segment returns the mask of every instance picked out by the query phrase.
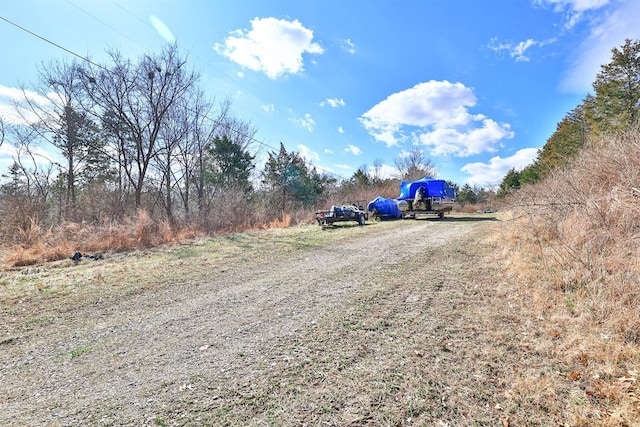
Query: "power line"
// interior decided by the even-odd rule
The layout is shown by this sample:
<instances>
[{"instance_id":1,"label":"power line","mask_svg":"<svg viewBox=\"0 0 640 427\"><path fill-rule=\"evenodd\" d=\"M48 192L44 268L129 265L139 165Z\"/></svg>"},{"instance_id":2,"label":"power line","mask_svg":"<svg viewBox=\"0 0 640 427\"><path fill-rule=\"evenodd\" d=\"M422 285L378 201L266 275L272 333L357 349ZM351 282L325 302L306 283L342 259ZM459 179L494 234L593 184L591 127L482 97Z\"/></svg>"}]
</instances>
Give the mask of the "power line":
<instances>
[{"instance_id":1,"label":"power line","mask_svg":"<svg viewBox=\"0 0 640 427\"><path fill-rule=\"evenodd\" d=\"M74 56L95 66L108 71L106 68L94 62L89 59L70 50L52 41L29 30L6 18L0 15L0 19L21 30L37 38L58 48Z\"/></svg>"},{"instance_id":2,"label":"power line","mask_svg":"<svg viewBox=\"0 0 640 427\"><path fill-rule=\"evenodd\" d=\"M81 60L86 62L113 75L113 71L101 65L94 62L88 58L73 51L16 23L0 15L0 19L17 28L51 45L76 57ZM239 130L229 127L229 130L235 132L238 136L242 136L250 141L267 148L277 151L280 150ZM100 20L88 12L73 4L71 1L67 0L68 3L76 7L83 12L87 14L128 39L130 38L109 25ZM310 164L312 166L328 175L332 175L337 178L341 179L345 179L345 178L335 173L318 166ZM217 125L220 125L220 122L209 117L206 114L202 116ZM144 48L146 47L134 41L135 43ZM192 114L195 111L191 110ZM128 12L133 15L131 12L127 11Z\"/></svg>"},{"instance_id":3,"label":"power line","mask_svg":"<svg viewBox=\"0 0 640 427\"><path fill-rule=\"evenodd\" d=\"M149 27L153 29L153 28L147 21L142 19L138 16L122 5L116 1L112 0L112 3L136 19L144 25Z\"/></svg>"},{"instance_id":4,"label":"power line","mask_svg":"<svg viewBox=\"0 0 640 427\"><path fill-rule=\"evenodd\" d=\"M145 49L149 48L140 43L136 40L123 33L103 20L86 10L69 0L66 0L67 3L84 13L103 25L109 28L113 31L118 34L135 44Z\"/></svg>"}]
</instances>

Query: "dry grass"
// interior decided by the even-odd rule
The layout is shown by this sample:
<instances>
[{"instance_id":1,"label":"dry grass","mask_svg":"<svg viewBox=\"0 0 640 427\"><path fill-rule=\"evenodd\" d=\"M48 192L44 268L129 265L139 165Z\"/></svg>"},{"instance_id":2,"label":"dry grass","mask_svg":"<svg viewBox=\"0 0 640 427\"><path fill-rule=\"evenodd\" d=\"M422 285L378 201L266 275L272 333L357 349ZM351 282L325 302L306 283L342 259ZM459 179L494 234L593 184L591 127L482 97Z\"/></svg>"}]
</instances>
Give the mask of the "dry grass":
<instances>
[{"instance_id":1,"label":"dry grass","mask_svg":"<svg viewBox=\"0 0 640 427\"><path fill-rule=\"evenodd\" d=\"M117 221L107 220L92 223L67 221L55 227L45 227L34 209L22 209L19 224L3 228L4 244L0 246L0 256L6 268L32 265L69 258L77 251L83 254L126 251L182 242L200 236L289 227L293 225L315 224L314 212L318 209L297 208L284 212L274 213L263 200L250 200L239 191L226 191L215 195L210 204L197 213L190 213L183 222L174 223L151 216L147 210L141 208L133 215ZM355 188L347 194L330 193L317 208L326 208L330 205L355 200L367 202L380 195L387 197L397 197L398 181L386 181L377 187ZM485 207L478 205L469 205L461 212L474 212Z\"/></svg>"},{"instance_id":2,"label":"dry grass","mask_svg":"<svg viewBox=\"0 0 640 427\"><path fill-rule=\"evenodd\" d=\"M638 253L640 242L640 196L634 189L640 187L640 144L636 130L599 143L584 151L569 169L555 173L545 181L525 188L515 195L512 226L505 235L505 253L523 298L533 302L534 315L544 320L550 340L543 350L562 360L570 369L569 376L579 382L590 398L604 400L614 409L598 416L609 425L627 425L619 419L638 417L637 381L640 370L640 260ZM577 417L574 425L589 424ZM522 387L534 386L533 378Z\"/></svg>"},{"instance_id":3,"label":"dry grass","mask_svg":"<svg viewBox=\"0 0 640 427\"><path fill-rule=\"evenodd\" d=\"M286 214L282 214L282 219L276 219L270 222L269 225L264 228L266 229L282 228L286 228L290 227L291 223L291 215Z\"/></svg>"},{"instance_id":4,"label":"dry grass","mask_svg":"<svg viewBox=\"0 0 640 427\"><path fill-rule=\"evenodd\" d=\"M202 234L197 230L189 227L170 227L169 222L153 220L145 210L139 210L136 216L128 219L119 224L111 223L100 225L92 225L67 222L56 228L43 228L37 220L32 219L29 226L19 230L20 243L4 248L3 262L7 267L14 267L32 265L69 258L76 252L87 254L105 252L120 252L178 242L193 238Z\"/></svg>"},{"instance_id":5,"label":"dry grass","mask_svg":"<svg viewBox=\"0 0 640 427\"><path fill-rule=\"evenodd\" d=\"M483 211L489 209L498 210L502 210L505 206L502 201L493 201L485 203L472 204L466 203L468 204L460 205L456 204L453 210L454 212L465 213L474 213Z\"/></svg>"}]
</instances>

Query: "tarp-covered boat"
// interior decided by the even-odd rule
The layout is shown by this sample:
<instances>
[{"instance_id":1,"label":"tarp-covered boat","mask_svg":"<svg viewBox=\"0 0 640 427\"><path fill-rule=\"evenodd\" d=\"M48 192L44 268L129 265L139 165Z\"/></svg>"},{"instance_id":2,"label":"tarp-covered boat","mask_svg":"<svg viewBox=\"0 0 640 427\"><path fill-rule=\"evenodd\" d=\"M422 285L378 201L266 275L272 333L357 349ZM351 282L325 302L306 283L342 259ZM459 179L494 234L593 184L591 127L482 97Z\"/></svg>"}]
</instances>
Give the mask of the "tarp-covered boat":
<instances>
[{"instance_id":1,"label":"tarp-covered boat","mask_svg":"<svg viewBox=\"0 0 640 427\"><path fill-rule=\"evenodd\" d=\"M446 181L433 179L428 177L426 177L419 180L413 181L403 181L400 185L400 195L397 200L414 199L417 191L422 187L425 189L425 197L434 197L455 199L455 193L453 188L448 185Z\"/></svg>"},{"instance_id":2,"label":"tarp-covered boat","mask_svg":"<svg viewBox=\"0 0 640 427\"><path fill-rule=\"evenodd\" d=\"M442 219L445 213L451 211L455 202L455 190L445 181L426 177L421 179L413 181L403 181L400 185L400 196L396 199L387 199L380 196L369 203L368 208L374 217L381 218L415 218L433 216L437 216Z\"/></svg>"},{"instance_id":3,"label":"tarp-covered boat","mask_svg":"<svg viewBox=\"0 0 640 427\"><path fill-rule=\"evenodd\" d=\"M390 199L379 196L368 204L367 209L374 216L381 219L400 218L402 217L402 213L398 206L398 201L395 199Z\"/></svg>"}]
</instances>

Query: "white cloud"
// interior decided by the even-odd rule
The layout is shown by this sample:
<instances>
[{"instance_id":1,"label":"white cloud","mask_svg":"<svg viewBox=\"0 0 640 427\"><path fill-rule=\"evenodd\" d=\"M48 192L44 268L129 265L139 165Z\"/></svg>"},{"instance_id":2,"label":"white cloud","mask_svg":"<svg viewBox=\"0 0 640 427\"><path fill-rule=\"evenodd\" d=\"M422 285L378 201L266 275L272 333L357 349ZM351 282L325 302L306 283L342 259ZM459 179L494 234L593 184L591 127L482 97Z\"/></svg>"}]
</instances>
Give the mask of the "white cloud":
<instances>
[{"instance_id":1,"label":"white cloud","mask_svg":"<svg viewBox=\"0 0 640 427\"><path fill-rule=\"evenodd\" d=\"M355 44L349 39L345 39L342 44L342 48L346 51L351 54L355 54L356 50L355 48Z\"/></svg>"},{"instance_id":2,"label":"white cloud","mask_svg":"<svg viewBox=\"0 0 640 427\"><path fill-rule=\"evenodd\" d=\"M169 43L175 43L175 38L170 30L163 21L154 15L150 15L149 18L153 27L163 39Z\"/></svg>"},{"instance_id":3,"label":"white cloud","mask_svg":"<svg viewBox=\"0 0 640 427\"><path fill-rule=\"evenodd\" d=\"M495 52L505 51L509 51L513 49L513 44L510 42L502 42L496 37L492 37L487 47Z\"/></svg>"},{"instance_id":4,"label":"white cloud","mask_svg":"<svg viewBox=\"0 0 640 427\"><path fill-rule=\"evenodd\" d=\"M356 156L362 154L362 152L360 148L351 144L343 151L347 152L351 152L350 153Z\"/></svg>"},{"instance_id":5,"label":"white cloud","mask_svg":"<svg viewBox=\"0 0 640 427\"><path fill-rule=\"evenodd\" d=\"M531 39L527 39L526 41L522 41L515 46L510 55L516 59L516 61L529 61L529 58L524 55L525 52L528 48L538 43Z\"/></svg>"},{"instance_id":6,"label":"white cloud","mask_svg":"<svg viewBox=\"0 0 640 427\"><path fill-rule=\"evenodd\" d=\"M342 99L334 98L330 98L320 103L320 106L323 107L327 104L332 107L334 108L343 107L346 105L345 101Z\"/></svg>"},{"instance_id":7,"label":"white cloud","mask_svg":"<svg viewBox=\"0 0 640 427\"><path fill-rule=\"evenodd\" d=\"M4 101L0 96L0 117L5 123L10 124L26 124L29 120L25 120L25 118L21 117L16 110L14 106L4 103ZM34 120L37 117L33 117Z\"/></svg>"},{"instance_id":8,"label":"white cloud","mask_svg":"<svg viewBox=\"0 0 640 427\"><path fill-rule=\"evenodd\" d=\"M252 70L265 73L272 80L287 74L296 74L304 70L303 59L303 54L322 54L324 51L320 45L313 41L313 31L304 27L298 20L290 21L271 18L256 18L251 21L252 30L237 30L224 40L224 44L215 43L214 48L218 53L227 57L232 61Z\"/></svg>"},{"instance_id":9,"label":"white cloud","mask_svg":"<svg viewBox=\"0 0 640 427\"><path fill-rule=\"evenodd\" d=\"M263 105L262 108L265 112L271 113L275 111L275 107L274 104L270 104L266 105Z\"/></svg>"},{"instance_id":10,"label":"white cloud","mask_svg":"<svg viewBox=\"0 0 640 427\"><path fill-rule=\"evenodd\" d=\"M343 134L344 132L344 130L341 125L340 127L339 125L338 129L338 133Z\"/></svg>"},{"instance_id":11,"label":"white cloud","mask_svg":"<svg viewBox=\"0 0 640 427\"><path fill-rule=\"evenodd\" d=\"M583 12L589 10L594 10L604 6L610 3L610 0L538 0L538 3L545 3L552 4L561 9L568 8L574 11Z\"/></svg>"},{"instance_id":12,"label":"white cloud","mask_svg":"<svg viewBox=\"0 0 640 427\"><path fill-rule=\"evenodd\" d=\"M397 155L398 158L403 159L409 157L411 154L411 152L406 150L401 150Z\"/></svg>"},{"instance_id":13,"label":"white cloud","mask_svg":"<svg viewBox=\"0 0 640 427\"><path fill-rule=\"evenodd\" d=\"M551 39L544 41L538 41L530 39L514 44L510 42L500 42L496 36L490 40L488 47L490 49L497 53L504 51L507 51L510 57L514 58L518 62L528 61L531 59L524 54L530 47L541 47L552 43L556 41L556 39Z\"/></svg>"},{"instance_id":14,"label":"white cloud","mask_svg":"<svg viewBox=\"0 0 640 427\"><path fill-rule=\"evenodd\" d=\"M565 29L571 29L578 23L584 19L584 16L591 12L596 11L611 3L610 0L536 0L536 4L543 6L549 5L553 6L555 12L565 14L566 18Z\"/></svg>"},{"instance_id":15,"label":"white cloud","mask_svg":"<svg viewBox=\"0 0 640 427\"><path fill-rule=\"evenodd\" d=\"M309 163L317 162L321 159L320 158L319 154L303 144L298 144L297 147L298 151L300 155L305 161Z\"/></svg>"},{"instance_id":16,"label":"white cloud","mask_svg":"<svg viewBox=\"0 0 640 427\"><path fill-rule=\"evenodd\" d=\"M39 123L43 120L54 119L53 112L54 103L59 101L59 97L54 93L50 93L44 96L32 91L0 85L0 116L6 125L27 125L31 123ZM29 148L36 166L29 163L30 167L47 168L56 161L61 161L60 156L55 148L43 139L41 144L33 145ZM24 150L19 148L5 140L0 149L0 169L7 170L13 163L14 159L25 155ZM30 109L23 106L27 100L42 110L42 116L38 116Z\"/></svg>"},{"instance_id":17,"label":"white cloud","mask_svg":"<svg viewBox=\"0 0 640 427\"><path fill-rule=\"evenodd\" d=\"M327 154L333 154L333 151L330 149L324 149L324 153Z\"/></svg>"},{"instance_id":18,"label":"white cloud","mask_svg":"<svg viewBox=\"0 0 640 427\"><path fill-rule=\"evenodd\" d=\"M291 119L296 125L305 129L309 131L309 132L313 132L315 124L314 120L309 113L306 113L304 117L299 119Z\"/></svg>"},{"instance_id":19,"label":"white cloud","mask_svg":"<svg viewBox=\"0 0 640 427\"><path fill-rule=\"evenodd\" d=\"M378 178L384 179L397 178L400 174L400 173L397 167L389 165L383 163L377 172L378 174ZM368 166L368 173L373 176L376 172L376 166Z\"/></svg>"},{"instance_id":20,"label":"white cloud","mask_svg":"<svg viewBox=\"0 0 640 427\"><path fill-rule=\"evenodd\" d=\"M512 156L505 158L497 156L490 159L489 163L484 163L478 162L465 164L460 170L472 176L465 181L471 185L493 185L501 183L504 177L510 169L521 170L525 167L533 162L537 158L538 149L534 148L526 148L518 151Z\"/></svg>"},{"instance_id":21,"label":"white cloud","mask_svg":"<svg viewBox=\"0 0 640 427\"><path fill-rule=\"evenodd\" d=\"M409 89L392 94L365 113L361 119L363 124L373 126L382 126L386 128L396 128L403 125L423 127L438 124L447 126L464 125L472 119L466 108L475 105L476 98L471 89L460 83L451 83L447 81L432 81L420 83Z\"/></svg>"},{"instance_id":22,"label":"white cloud","mask_svg":"<svg viewBox=\"0 0 640 427\"><path fill-rule=\"evenodd\" d=\"M26 161L25 166L31 169L36 168L40 170L45 170L51 167L53 163L58 163L63 161L60 155L52 145L48 144L31 145L29 148L31 155L27 155L25 150L5 141L0 147L0 170L4 172L8 170L13 164L15 160L22 156L22 161Z\"/></svg>"},{"instance_id":23,"label":"white cloud","mask_svg":"<svg viewBox=\"0 0 640 427\"><path fill-rule=\"evenodd\" d=\"M46 105L51 103L50 99L35 92L27 90L23 90L18 88L9 87L0 85L0 98L3 98L7 100L18 101L22 100L26 97L34 102L41 105Z\"/></svg>"},{"instance_id":24,"label":"white cloud","mask_svg":"<svg viewBox=\"0 0 640 427\"><path fill-rule=\"evenodd\" d=\"M534 0L534 4L542 7L551 6L554 12L562 14L565 20L565 22L563 26L565 30L570 30L575 27L578 23L586 21L592 23L607 17L607 14L602 13L602 9L606 6L613 4L610 0ZM529 49L533 47L542 47L556 42L558 38L551 38L547 40L539 41L530 38L526 40L517 43L500 41L495 37L489 41L488 48L498 53L503 51L507 51L510 57L514 58L516 62L527 61L531 59L524 53ZM637 0L619 0L615 5L622 5L626 4L637 3ZM632 14L625 17L635 26L637 15Z\"/></svg>"},{"instance_id":25,"label":"white cloud","mask_svg":"<svg viewBox=\"0 0 640 427\"><path fill-rule=\"evenodd\" d=\"M476 105L476 98L471 89L460 83L433 80L425 83L420 83L412 88L390 95L361 116L360 120L365 129L377 140L383 142L390 147L408 139L416 140L430 148L433 155L452 155L462 157L489 151L496 151L494 147L500 140L512 138L514 134L508 124L500 124L481 114L472 115L468 109Z\"/></svg>"},{"instance_id":26,"label":"white cloud","mask_svg":"<svg viewBox=\"0 0 640 427\"><path fill-rule=\"evenodd\" d=\"M567 60L568 68L561 80L560 87L565 92L581 93L588 92L599 71L601 66L611 61L611 49L622 46L626 38L635 39L640 39L640 27L637 23L640 12L640 2L633 0L534 0L535 5L545 7L551 7L555 13L561 14L564 20L563 33L570 31L575 31L578 24L584 25L588 35ZM557 37L542 41L530 39L516 43L500 41L494 37L489 41L488 48L498 53L506 52L517 61L528 61L527 52L535 47L539 48L557 42Z\"/></svg>"},{"instance_id":27,"label":"white cloud","mask_svg":"<svg viewBox=\"0 0 640 427\"><path fill-rule=\"evenodd\" d=\"M591 24L589 36L583 41L569 60L570 65L560 84L561 89L568 92L583 93L591 90L591 86L599 71L601 66L610 63L612 59L611 49L621 47L627 39L640 39L640 27L637 23L640 15L640 2L633 0L626 0L614 3L607 14L598 14L598 19L594 18Z\"/></svg>"},{"instance_id":28,"label":"white cloud","mask_svg":"<svg viewBox=\"0 0 640 427\"><path fill-rule=\"evenodd\" d=\"M496 152L495 144L498 141L512 138L514 134L510 129L510 124L505 124L501 125L491 119L485 118L476 122L482 125L471 129L466 128L461 131L455 128L437 129L431 132L420 135L419 139L425 146L432 147L431 152L434 155L454 155L460 157L464 157L485 152Z\"/></svg>"},{"instance_id":29,"label":"white cloud","mask_svg":"<svg viewBox=\"0 0 640 427\"><path fill-rule=\"evenodd\" d=\"M2 165L2 171L4 171L13 163L13 159L17 156L17 152L16 148L12 145L5 143L0 146L0 165Z\"/></svg>"},{"instance_id":30,"label":"white cloud","mask_svg":"<svg viewBox=\"0 0 640 427\"><path fill-rule=\"evenodd\" d=\"M40 120L30 109L20 108L19 105L24 102L25 97L31 102L46 109L54 104L51 99L32 91L0 85L0 116L6 123L11 124L22 125Z\"/></svg>"}]
</instances>

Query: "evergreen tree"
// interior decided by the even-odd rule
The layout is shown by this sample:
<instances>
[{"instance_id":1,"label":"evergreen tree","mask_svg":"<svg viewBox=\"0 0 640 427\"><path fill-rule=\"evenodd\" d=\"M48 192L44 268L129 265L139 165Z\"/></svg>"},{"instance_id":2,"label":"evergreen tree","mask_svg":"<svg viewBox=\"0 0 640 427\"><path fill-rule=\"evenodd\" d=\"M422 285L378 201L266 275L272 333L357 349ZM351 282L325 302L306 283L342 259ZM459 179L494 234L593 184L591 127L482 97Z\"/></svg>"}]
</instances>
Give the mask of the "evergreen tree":
<instances>
[{"instance_id":1,"label":"evergreen tree","mask_svg":"<svg viewBox=\"0 0 640 427\"><path fill-rule=\"evenodd\" d=\"M478 202L477 197L475 192L473 188L466 182L460 189L458 193L457 198L458 202L463 205L468 203L469 204L474 204Z\"/></svg>"},{"instance_id":2,"label":"evergreen tree","mask_svg":"<svg viewBox=\"0 0 640 427\"><path fill-rule=\"evenodd\" d=\"M97 126L88 118L86 113L79 111L67 104L64 108L60 118L60 127L54 131L53 145L59 148L67 163L63 173L65 181L65 207L64 212L65 216L69 215L69 211L75 214L77 194L79 184L86 184L97 179L106 177L110 168L109 160L104 153L104 145L97 136L98 132Z\"/></svg>"},{"instance_id":3,"label":"evergreen tree","mask_svg":"<svg viewBox=\"0 0 640 427\"><path fill-rule=\"evenodd\" d=\"M262 182L269 193L272 207L277 209L284 213L288 205L292 207L298 206L309 207L316 203L326 187L336 180L318 174L315 168L309 169L304 160L299 153L294 152L288 153L281 142L279 153L270 152L262 174Z\"/></svg>"},{"instance_id":4,"label":"evergreen tree","mask_svg":"<svg viewBox=\"0 0 640 427\"><path fill-rule=\"evenodd\" d=\"M612 49L612 62L602 66L593 84L595 95L588 95L580 105L566 115L557 126L556 130L539 152L536 161L522 170L519 177L519 184L523 185L536 182L548 175L550 171L566 166L573 160L592 135L619 131L626 128L638 120L638 108L640 108L640 42L627 39L622 47ZM506 190L512 182L513 176L506 176L501 186L501 190Z\"/></svg>"},{"instance_id":5,"label":"evergreen tree","mask_svg":"<svg viewBox=\"0 0 640 427\"><path fill-rule=\"evenodd\" d=\"M590 128L587 117L586 110L591 98L587 98L582 104L567 114L557 126L556 130L539 152L535 163L524 170L519 178L520 184L531 183L543 178L552 170L566 166L574 159L580 150L587 143L587 136Z\"/></svg>"},{"instance_id":6,"label":"evergreen tree","mask_svg":"<svg viewBox=\"0 0 640 427\"><path fill-rule=\"evenodd\" d=\"M635 122L638 116L638 111L640 96L640 42L627 39L621 49L616 48L612 49L612 62L602 66L593 85L595 92L595 98L590 113L598 132L620 130Z\"/></svg>"},{"instance_id":7,"label":"evergreen tree","mask_svg":"<svg viewBox=\"0 0 640 427\"><path fill-rule=\"evenodd\" d=\"M497 195L497 197L502 198L509 194L511 192L520 188L521 184L521 173L512 168L507 174L500 185Z\"/></svg>"},{"instance_id":8,"label":"evergreen tree","mask_svg":"<svg viewBox=\"0 0 640 427\"><path fill-rule=\"evenodd\" d=\"M255 157L243 149L241 145L225 136L215 138L205 149L206 153L205 180L208 184L216 185L228 189L240 190L249 194L252 190L252 185L250 181L250 176L252 171L255 167L254 161Z\"/></svg>"},{"instance_id":9,"label":"evergreen tree","mask_svg":"<svg viewBox=\"0 0 640 427\"><path fill-rule=\"evenodd\" d=\"M366 166L361 166L352 176L349 181L355 188L366 188L370 186L372 181L366 171Z\"/></svg>"}]
</instances>

